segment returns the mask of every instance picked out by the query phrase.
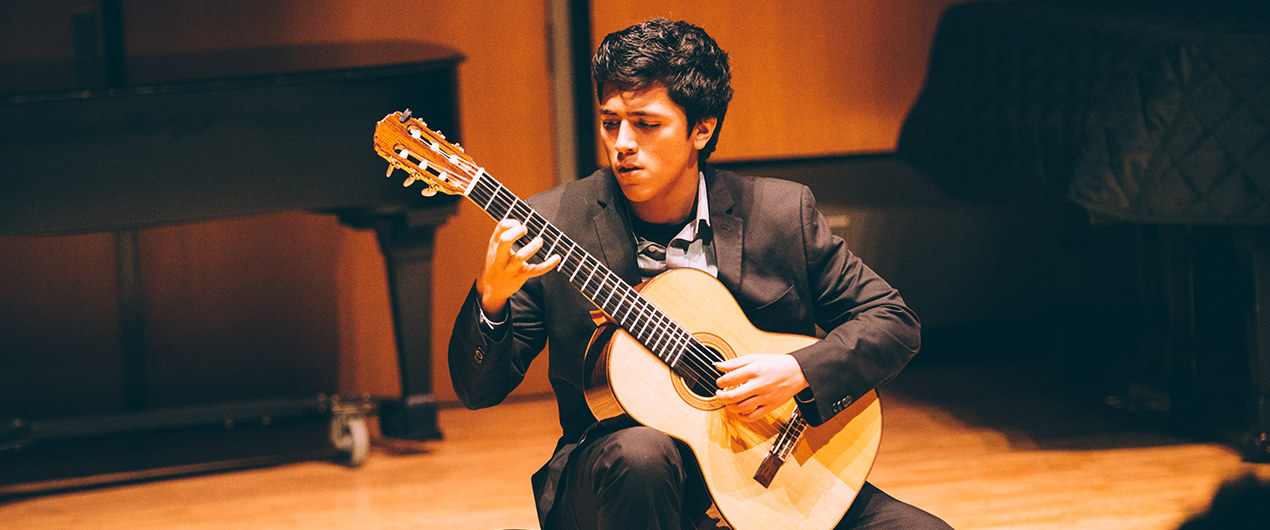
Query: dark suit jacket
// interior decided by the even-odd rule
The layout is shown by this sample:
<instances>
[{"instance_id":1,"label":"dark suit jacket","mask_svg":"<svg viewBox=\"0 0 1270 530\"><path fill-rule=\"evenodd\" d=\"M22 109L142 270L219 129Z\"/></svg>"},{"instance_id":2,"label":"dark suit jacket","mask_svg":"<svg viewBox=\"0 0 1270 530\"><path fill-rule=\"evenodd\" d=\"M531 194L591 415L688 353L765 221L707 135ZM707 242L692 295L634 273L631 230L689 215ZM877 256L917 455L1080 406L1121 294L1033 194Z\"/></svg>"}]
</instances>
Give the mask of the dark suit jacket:
<instances>
[{"instance_id":1,"label":"dark suit jacket","mask_svg":"<svg viewBox=\"0 0 1270 530\"><path fill-rule=\"evenodd\" d=\"M814 335L818 327L828 332L822 341L792 353L797 359L811 388L799 396L799 408L811 425L819 425L897 373L920 348L919 322L894 289L861 262L830 229L806 186L786 181L741 176L704 165L719 280L731 292L754 326L765 331ZM583 390L584 353L595 326L588 313L594 306L575 290L564 275L553 273L531 280L509 301L511 329L497 340L489 340L481 330L475 289L461 308L450 342L449 363L455 390L465 406L475 409L498 404L522 381L528 365L550 340L548 377L556 395L563 434L550 466L562 468L569 452L595 420L585 402ZM527 202L539 213L633 286L640 281L626 203L610 169L602 169L586 178L536 195ZM555 484L546 467L535 478L541 517L549 507Z\"/></svg>"}]
</instances>

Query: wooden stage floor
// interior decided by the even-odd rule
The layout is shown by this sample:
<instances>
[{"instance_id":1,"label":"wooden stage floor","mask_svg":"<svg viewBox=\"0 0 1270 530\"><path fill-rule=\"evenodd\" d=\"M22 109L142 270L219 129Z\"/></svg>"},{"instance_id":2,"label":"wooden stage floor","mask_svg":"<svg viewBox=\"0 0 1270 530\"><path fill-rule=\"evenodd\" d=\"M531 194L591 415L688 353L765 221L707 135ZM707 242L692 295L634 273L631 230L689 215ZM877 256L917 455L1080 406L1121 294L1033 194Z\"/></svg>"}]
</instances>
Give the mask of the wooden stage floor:
<instances>
[{"instance_id":1,"label":"wooden stage floor","mask_svg":"<svg viewBox=\"0 0 1270 530\"><path fill-rule=\"evenodd\" d=\"M1034 367L969 366L913 367L882 391L885 425L881 452L869 479L889 494L940 515L957 529L1083 530L1162 530L1176 528L1188 515L1203 509L1220 482L1249 470L1270 477L1270 465L1244 462L1237 452L1224 445L1168 435L1147 418L1076 400L1052 389ZM552 400L518 401L483 411L443 408L439 420L446 439L428 442L377 440L367 464L355 470L327 462L307 462L0 500L0 527L30 529L355 529L360 530L537 528L528 477L548 457L558 433Z\"/></svg>"}]
</instances>

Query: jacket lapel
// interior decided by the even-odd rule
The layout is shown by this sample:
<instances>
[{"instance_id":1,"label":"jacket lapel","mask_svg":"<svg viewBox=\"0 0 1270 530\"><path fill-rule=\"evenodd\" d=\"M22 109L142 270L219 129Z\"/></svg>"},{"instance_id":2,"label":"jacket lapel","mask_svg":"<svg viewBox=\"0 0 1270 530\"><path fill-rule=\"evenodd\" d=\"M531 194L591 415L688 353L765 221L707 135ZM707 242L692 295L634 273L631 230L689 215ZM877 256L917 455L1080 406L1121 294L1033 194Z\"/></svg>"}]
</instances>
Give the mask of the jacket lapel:
<instances>
[{"instance_id":1,"label":"jacket lapel","mask_svg":"<svg viewBox=\"0 0 1270 530\"><path fill-rule=\"evenodd\" d=\"M703 171L705 175L710 211L710 221L714 238L714 249L716 256L719 279L723 284L731 289L736 289L741 285L742 263L742 248L744 224L740 218L734 215L735 199L727 178L721 178L715 169L709 165L703 165Z\"/></svg>"},{"instance_id":2,"label":"jacket lapel","mask_svg":"<svg viewBox=\"0 0 1270 530\"><path fill-rule=\"evenodd\" d=\"M599 255L595 256L602 261L622 279L633 286L641 282L641 278L635 256L634 245L631 238L631 229L628 224L624 201L617 199L618 188L611 170L605 169L605 178L599 179L601 188L596 195L596 213L592 219L596 237L599 244Z\"/></svg>"}]
</instances>

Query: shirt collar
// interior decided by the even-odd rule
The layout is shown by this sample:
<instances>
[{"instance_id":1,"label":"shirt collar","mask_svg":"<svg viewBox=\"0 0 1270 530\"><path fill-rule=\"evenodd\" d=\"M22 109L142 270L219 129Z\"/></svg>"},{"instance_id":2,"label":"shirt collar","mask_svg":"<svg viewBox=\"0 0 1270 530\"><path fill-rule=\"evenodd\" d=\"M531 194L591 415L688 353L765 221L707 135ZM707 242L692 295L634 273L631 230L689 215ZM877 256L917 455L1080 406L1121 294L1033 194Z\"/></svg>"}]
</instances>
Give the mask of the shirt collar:
<instances>
[{"instance_id":1,"label":"shirt collar","mask_svg":"<svg viewBox=\"0 0 1270 530\"><path fill-rule=\"evenodd\" d=\"M684 229L672 240L672 245L677 241L682 241L686 243L699 239L709 241L712 235L710 225L709 206L704 173L699 171L699 179L697 195L696 215L695 219L685 225Z\"/></svg>"}]
</instances>

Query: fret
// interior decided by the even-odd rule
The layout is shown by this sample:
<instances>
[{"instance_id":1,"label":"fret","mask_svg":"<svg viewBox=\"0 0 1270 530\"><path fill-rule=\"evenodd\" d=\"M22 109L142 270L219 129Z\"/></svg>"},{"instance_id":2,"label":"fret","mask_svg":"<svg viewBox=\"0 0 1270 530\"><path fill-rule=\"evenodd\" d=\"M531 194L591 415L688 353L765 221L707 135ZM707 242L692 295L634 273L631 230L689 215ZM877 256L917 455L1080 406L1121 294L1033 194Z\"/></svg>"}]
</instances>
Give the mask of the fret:
<instances>
[{"instance_id":1,"label":"fret","mask_svg":"<svg viewBox=\"0 0 1270 530\"><path fill-rule=\"evenodd\" d=\"M543 254L543 258L544 260L550 257L557 244L559 243L560 239L557 234L550 246ZM548 224L549 225L544 226L544 232L552 226ZM563 265L563 259L562 262Z\"/></svg>"},{"instance_id":2,"label":"fret","mask_svg":"<svg viewBox=\"0 0 1270 530\"><path fill-rule=\"evenodd\" d=\"M663 351L667 340L671 337L663 323L662 325L655 326L654 335L655 340L651 339L655 345L649 348L652 352L658 352ZM657 355L661 358L661 353Z\"/></svg>"},{"instance_id":3,"label":"fret","mask_svg":"<svg viewBox=\"0 0 1270 530\"><path fill-rule=\"evenodd\" d=\"M675 359L676 367L684 354L686 352L695 344L700 344L694 342L694 338L689 334L685 332L681 332L681 343L678 349Z\"/></svg>"},{"instance_id":4,"label":"fret","mask_svg":"<svg viewBox=\"0 0 1270 530\"><path fill-rule=\"evenodd\" d=\"M673 349L673 353L666 360L667 364L673 368L677 367L678 362L682 357L688 343L685 339L690 338L691 337L681 333L677 336L678 341Z\"/></svg>"},{"instance_id":5,"label":"fret","mask_svg":"<svg viewBox=\"0 0 1270 530\"><path fill-rule=\"evenodd\" d=\"M639 322L640 326L639 332L637 335L642 343L647 343L647 335L649 328L649 324L651 323L651 319L646 316ZM647 313L646 309L644 312Z\"/></svg>"},{"instance_id":6,"label":"fret","mask_svg":"<svg viewBox=\"0 0 1270 530\"><path fill-rule=\"evenodd\" d=\"M527 232L527 236L531 240L537 237L541 237L544 235L546 228L545 222L539 217L535 215L531 209L527 221L527 226L542 224L541 228L538 228L536 234L531 231Z\"/></svg>"},{"instance_id":7,"label":"fret","mask_svg":"<svg viewBox=\"0 0 1270 530\"><path fill-rule=\"evenodd\" d=\"M626 290L620 290L620 285L615 285L614 292L621 295L615 301L611 295L602 308L617 322L619 317L615 314L622 306L622 304L625 299ZM616 281L620 282L620 279Z\"/></svg>"},{"instance_id":8,"label":"fret","mask_svg":"<svg viewBox=\"0 0 1270 530\"><path fill-rule=\"evenodd\" d=\"M577 250L577 244L567 239L565 240L570 246L569 250L565 252L565 255L562 259L562 265L568 264L575 271L578 269L573 265L572 256L575 250ZM581 261L582 258L577 258L577 261ZM572 281L572 275L569 280Z\"/></svg>"},{"instance_id":9,"label":"fret","mask_svg":"<svg viewBox=\"0 0 1270 530\"><path fill-rule=\"evenodd\" d=\"M513 199L511 203L508 205L508 209L498 221L500 223L508 218L513 212L514 208L517 203L517 200Z\"/></svg>"},{"instance_id":10,"label":"fret","mask_svg":"<svg viewBox=\"0 0 1270 530\"><path fill-rule=\"evenodd\" d=\"M596 268L593 268L587 278L582 284L579 288L586 295L586 287L589 283L596 272Z\"/></svg>"},{"instance_id":11,"label":"fret","mask_svg":"<svg viewBox=\"0 0 1270 530\"><path fill-rule=\"evenodd\" d=\"M577 273L580 269L581 263L584 260L580 259L579 262L579 266L575 268L574 269L572 273L570 274L569 279L570 283L572 283ZM572 248L571 251L569 252L572 252ZM576 248L576 243L575 246Z\"/></svg>"},{"instance_id":12,"label":"fret","mask_svg":"<svg viewBox=\"0 0 1270 530\"><path fill-rule=\"evenodd\" d=\"M584 296L588 292L584 290L587 286L587 281L591 280L591 275L595 275L593 274L596 273L596 268L592 267L590 271L587 272L587 278L580 283L574 283L574 287L581 291ZM583 258L582 267L587 267L587 259Z\"/></svg>"},{"instance_id":13,"label":"fret","mask_svg":"<svg viewBox=\"0 0 1270 530\"><path fill-rule=\"evenodd\" d=\"M636 298L626 306L626 313L623 315L621 323L623 327L629 330L633 327L634 323L632 312L637 310L640 299Z\"/></svg>"},{"instance_id":14,"label":"fret","mask_svg":"<svg viewBox=\"0 0 1270 530\"><path fill-rule=\"evenodd\" d=\"M483 168L477 171L469 185L464 189L463 196L470 196L472 190L474 189L478 182L482 181L481 177L485 175Z\"/></svg>"},{"instance_id":15,"label":"fret","mask_svg":"<svg viewBox=\"0 0 1270 530\"><path fill-rule=\"evenodd\" d=\"M671 348L668 348L667 356L663 359L673 368L677 367L679 361L682 357L692 338L689 334L682 332L682 330L678 330L675 334L675 340Z\"/></svg>"},{"instance_id":16,"label":"fret","mask_svg":"<svg viewBox=\"0 0 1270 530\"><path fill-rule=\"evenodd\" d=\"M511 210L511 204L506 204L506 210L500 216L493 211L502 206L506 203L501 202L498 198L499 193L506 189L501 187L494 191L494 194L492 198L490 206L486 210L488 214L495 218L496 222L504 219Z\"/></svg>"},{"instance_id":17,"label":"fret","mask_svg":"<svg viewBox=\"0 0 1270 530\"><path fill-rule=\"evenodd\" d=\"M673 351L673 347L681 334L677 333L678 329L673 322L666 318L663 333L665 337L662 348L662 353L658 356L664 360L670 357Z\"/></svg>"},{"instance_id":18,"label":"fret","mask_svg":"<svg viewBox=\"0 0 1270 530\"><path fill-rule=\"evenodd\" d=\"M613 293L618 289L618 285L614 285L612 289L610 289L608 295L605 299L603 303L599 304L600 308L607 310L607 306L612 297Z\"/></svg>"},{"instance_id":19,"label":"fret","mask_svg":"<svg viewBox=\"0 0 1270 530\"><path fill-rule=\"evenodd\" d=\"M653 318L652 324L653 324L649 340L653 345L648 348L653 351L658 351L662 348L662 344L666 337L663 321L662 323L660 316Z\"/></svg>"},{"instance_id":20,"label":"fret","mask_svg":"<svg viewBox=\"0 0 1270 530\"><path fill-rule=\"evenodd\" d=\"M498 187L494 189L491 193L490 197L486 204L481 207L488 213L491 205L496 198L499 190L503 188L500 184Z\"/></svg>"}]
</instances>

